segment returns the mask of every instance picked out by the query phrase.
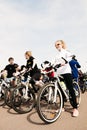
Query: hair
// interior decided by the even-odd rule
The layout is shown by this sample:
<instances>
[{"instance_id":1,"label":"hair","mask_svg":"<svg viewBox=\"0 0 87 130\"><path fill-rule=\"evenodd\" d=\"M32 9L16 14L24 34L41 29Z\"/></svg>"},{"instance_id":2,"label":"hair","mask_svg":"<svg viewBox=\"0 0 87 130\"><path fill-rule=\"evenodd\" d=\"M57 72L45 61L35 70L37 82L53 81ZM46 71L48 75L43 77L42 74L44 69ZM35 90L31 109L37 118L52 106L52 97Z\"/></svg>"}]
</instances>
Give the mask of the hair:
<instances>
[{"instance_id":1,"label":"hair","mask_svg":"<svg viewBox=\"0 0 87 130\"><path fill-rule=\"evenodd\" d=\"M31 51L27 51L26 50L25 55L28 55L30 58L32 56L32 52Z\"/></svg>"},{"instance_id":2,"label":"hair","mask_svg":"<svg viewBox=\"0 0 87 130\"><path fill-rule=\"evenodd\" d=\"M74 55L72 55L72 59L77 61L76 56Z\"/></svg>"},{"instance_id":3,"label":"hair","mask_svg":"<svg viewBox=\"0 0 87 130\"><path fill-rule=\"evenodd\" d=\"M15 64L14 67L17 68L20 66L17 64Z\"/></svg>"},{"instance_id":4,"label":"hair","mask_svg":"<svg viewBox=\"0 0 87 130\"><path fill-rule=\"evenodd\" d=\"M66 45L64 41L62 40L57 40L55 43L55 47L57 44L57 42L61 42L63 50L64 49L66 49Z\"/></svg>"},{"instance_id":5,"label":"hair","mask_svg":"<svg viewBox=\"0 0 87 130\"><path fill-rule=\"evenodd\" d=\"M27 67L24 65L21 66L21 71L25 68Z\"/></svg>"},{"instance_id":6,"label":"hair","mask_svg":"<svg viewBox=\"0 0 87 130\"><path fill-rule=\"evenodd\" d=\"M11 56L8 60L8 61L13 60L15 59L12 57Z\"/></svg>"}]
</instances>

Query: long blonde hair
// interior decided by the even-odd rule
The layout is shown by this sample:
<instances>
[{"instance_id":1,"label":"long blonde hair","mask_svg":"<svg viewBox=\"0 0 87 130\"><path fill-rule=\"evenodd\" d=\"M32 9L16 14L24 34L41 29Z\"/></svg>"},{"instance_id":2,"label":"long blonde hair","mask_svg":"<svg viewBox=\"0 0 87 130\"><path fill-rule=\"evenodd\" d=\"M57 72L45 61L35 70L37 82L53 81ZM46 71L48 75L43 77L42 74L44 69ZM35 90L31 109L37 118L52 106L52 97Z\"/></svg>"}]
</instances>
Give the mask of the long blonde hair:
<instances>
[{"instance_id":1,"label":"long blonde hair","mask_svg":"<svg viewBox=\"0 0 87 130\"><path fill-rule=\"evenodd\" d=\"M64 49L66 49L66 45L64 41L62 40L57 40L55 43L55 48L58 42L61 42L63 50Z\"/></svg>"}]
</instances>

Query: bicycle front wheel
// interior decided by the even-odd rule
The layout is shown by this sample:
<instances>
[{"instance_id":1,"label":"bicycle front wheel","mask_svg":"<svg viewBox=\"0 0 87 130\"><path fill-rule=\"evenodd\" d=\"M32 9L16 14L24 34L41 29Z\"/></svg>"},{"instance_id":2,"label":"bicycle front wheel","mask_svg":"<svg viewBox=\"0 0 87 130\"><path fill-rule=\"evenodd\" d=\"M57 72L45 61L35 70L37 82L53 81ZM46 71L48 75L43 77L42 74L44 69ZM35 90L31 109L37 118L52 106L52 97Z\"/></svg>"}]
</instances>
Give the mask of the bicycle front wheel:
<instances>
[{"instance_id":1,"label":"bicycle front wheel","mask_svg":"<svg viewBox=\"0 0 87 130\"><path fill-rule=\"evenodd\" d=\"M8 107L12 107L11 100L12 92L14 89L14 87L10 87L6 89L4 99L5 97L5 102Z\"/></svg>"},{"instance_id":2,"label":"bicycle front wheel","mask_svg":"<svg viewBox=\"0 0 87 130\"><path fill-rule=\"evenodd\" d=\"M57 89L56 98L55 100L55 85L53 83L49 83L49 84L44 85L41 89L38 94L37 101L37 111L40 118L46 123L52 123L56 121L59 117L61 113L62 109L63 102L61 93L59 89Z\"/></svg>"},{"instance_id":3,"label":"bicycle front wheel","mask_svg":"<svg viewBox=\"0 0 87 130\"><path fill-rule=\"evenodd\" d=\"M18 86L20 87L15 88L13 92L12 91L12 96L11 101L13 109L20 114L22 114L30 112L33 108L35 104L35 95L32 90L28 88L28 90L26 91L26 86L22 85ZM25 93L26 92L27 92L27 94L26 96Z\"/></svg>"}]
</instances>

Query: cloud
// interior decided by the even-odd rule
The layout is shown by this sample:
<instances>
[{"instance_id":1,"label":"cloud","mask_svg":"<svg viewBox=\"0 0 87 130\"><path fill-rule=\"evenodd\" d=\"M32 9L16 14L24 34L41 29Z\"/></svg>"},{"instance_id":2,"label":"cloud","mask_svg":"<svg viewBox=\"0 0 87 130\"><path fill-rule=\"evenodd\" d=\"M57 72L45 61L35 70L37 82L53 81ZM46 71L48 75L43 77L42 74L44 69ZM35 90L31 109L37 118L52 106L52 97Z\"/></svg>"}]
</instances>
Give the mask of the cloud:
<instances>
[{"instance_id":1,"label":"cloud","mask_svg":"<svg viewBox=\"0 0 87 130\"><path fill-rule=\"evenodd\" d=\"M51 57L55 54L54 46L54 42L58 39L64 39L67 43L70 50L78 55L79 55L80 59L85 61L86 57L85 55L84 57L84 52L86 52L87 44L87 40L86 36L87 32L86 27L87 29L87 7L86 9L87 1L85 0L79 0L75 1L71 0L64 1L66 0L38 0L33 2L33 0L32 1L24 0L8 0L8 3L6 0L2 0L2 2L0 2L0 35L1 53L2 51L0 58L3 57L2 62L3 63L5 63L6 59L11 55L12 55L17 58L16 59L22 63L24 62L23 58L24 54L25 51L29 49L33 50L35 56L41 61L44 59ZM82 55L80 58L80 49L82 49ZM4 57L3 55L4 52ZM84 59L82 58L85 57Z\"/></svg>"},{"instance_id":2,"label":"cloud","mask_svg":"<svg viewBox=\"0 0 87 130\"><path fill-rule=\"evenodd\" d=\"M60 0L59 1L55 0L54 1L50 0L44 2L42 1L39 3L37 4L41 4L39 6L41 7L39 11L37 8L37 10L30 8L29 7L29 11L26 12L26 6L25 9L21 7L23 9L20 9L21 4L20 6L19 4L19 9L12 5L7 4L7 5L2 6L2 8L1 8L5 15L2 18L2 25L4 19L8 25L14 29L15 27L15 26L19 28L22 27L23 29L23 26L26 27L30 28L32 31L33 29L40 30L48 30L55 29L62 25L64 28L65 24L67 28L68 27L72 25L72 29L74 25L75 26L80 26L84 22L86 23L85 19L86 21L87 15L85 18L85 12L84 5L83 3L83 8L81 8L82 6L82 2L79 1L74 3L71 1L73 0L66 2L63 0L62 1ZM26 3L26 2L27 1L23 2ZM84 4L84 1L83 2ZM35 5L34 6L35 8Z\"/></svg>"}]
</instances>

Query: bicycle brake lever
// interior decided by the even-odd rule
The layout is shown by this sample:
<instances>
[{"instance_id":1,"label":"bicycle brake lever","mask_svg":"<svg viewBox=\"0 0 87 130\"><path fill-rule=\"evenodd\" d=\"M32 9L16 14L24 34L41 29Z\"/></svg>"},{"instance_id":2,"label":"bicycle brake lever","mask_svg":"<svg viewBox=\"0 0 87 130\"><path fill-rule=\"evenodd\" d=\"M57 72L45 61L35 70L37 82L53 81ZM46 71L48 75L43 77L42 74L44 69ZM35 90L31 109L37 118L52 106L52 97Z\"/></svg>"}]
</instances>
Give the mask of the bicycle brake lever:
<instances>
[{"instance_id":1,"label":"bicycle brake lever","mask_svg":"<svg viewBox=\"0 0 87 130\"><path fill-rule=\"evenodd\" d=\"M66 65L68 62L65 58L61 57L65 62Z\"/></svg>"}]
</instances>

